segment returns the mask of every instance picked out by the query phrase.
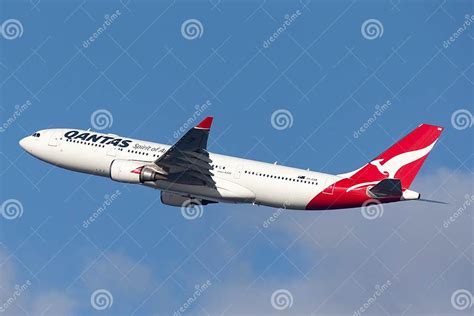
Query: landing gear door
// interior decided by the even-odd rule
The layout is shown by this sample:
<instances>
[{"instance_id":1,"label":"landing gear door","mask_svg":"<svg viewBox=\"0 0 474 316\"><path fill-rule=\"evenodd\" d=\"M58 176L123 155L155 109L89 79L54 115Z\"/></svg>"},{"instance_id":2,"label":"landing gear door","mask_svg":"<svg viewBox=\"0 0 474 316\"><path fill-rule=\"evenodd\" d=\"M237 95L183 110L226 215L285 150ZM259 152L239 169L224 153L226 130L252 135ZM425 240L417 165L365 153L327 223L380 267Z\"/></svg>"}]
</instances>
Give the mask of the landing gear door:
<instances>
[{"instance_id":1,"label":"landing gear door","mask_svg":"<svg viewBox=\"0 0 474 316\"><path fill-rule=\"evenodd\" d=\"M53 132L50 137L48 144L49 146L56 147L59 145L59 141L62 134L61 132Z\"/></svg>"}]
</instances>

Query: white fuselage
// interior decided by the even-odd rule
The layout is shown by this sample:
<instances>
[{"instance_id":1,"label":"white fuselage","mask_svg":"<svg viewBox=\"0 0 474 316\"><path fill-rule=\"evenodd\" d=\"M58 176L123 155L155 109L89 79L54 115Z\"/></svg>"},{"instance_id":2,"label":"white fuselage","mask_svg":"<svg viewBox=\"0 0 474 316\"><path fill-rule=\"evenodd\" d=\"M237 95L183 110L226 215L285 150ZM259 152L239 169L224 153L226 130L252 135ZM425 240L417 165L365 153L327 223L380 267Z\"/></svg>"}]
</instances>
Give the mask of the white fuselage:
<instances>
[{"instance_id":1,"label":"white fuselage","mask_svg":"<svg viewBox=\"0 0 474 316\"><path fill-rule=\"evenodd\" d=\"M251 203L291 209L305 209L308 204L314 197L325 189L343 178L332 175L234 157L210 153L213 177L215 188L201 185L185 185L163 180L143 183L144 185L161 190L218 202L243 203ZM78 139L69 139L63 135L71 129L50 129L37 132L38 136L30 136L23 139L20 144L27 152L44 161L66 169L91 174L109 177L111 165L114 160L126 160L152 163L162 155L169 147L168 145L127 138L109 134L90 133L101 136L97 142ZM119 139L129 141L122 144ZM77 130L82 134L89 131ZM114 144L110 144L115 139Z\"/></svg>"}]
</instances>

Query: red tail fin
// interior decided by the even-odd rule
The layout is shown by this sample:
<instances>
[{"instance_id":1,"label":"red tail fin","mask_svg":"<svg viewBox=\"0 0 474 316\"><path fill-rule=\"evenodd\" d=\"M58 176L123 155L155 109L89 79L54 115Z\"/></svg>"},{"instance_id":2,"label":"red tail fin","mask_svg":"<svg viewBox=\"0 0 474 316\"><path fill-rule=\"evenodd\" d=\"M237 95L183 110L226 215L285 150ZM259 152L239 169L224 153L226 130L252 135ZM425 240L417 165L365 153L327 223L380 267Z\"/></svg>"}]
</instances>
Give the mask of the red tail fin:
<instances>
[{"instance_id":1,"label":"red tail fin","mask_svg":"<svg viewBox=\"0 0 474 316\"><path fill-rule=\"evenodd\" d=\"M400 179L403 189L408 189L420 168L443 131L442 127L425 124L421 125L366 165L360 169L345 175L358 182L363 182L378 181L387 178L393 178Z\"/></svg>"}]
</instances>

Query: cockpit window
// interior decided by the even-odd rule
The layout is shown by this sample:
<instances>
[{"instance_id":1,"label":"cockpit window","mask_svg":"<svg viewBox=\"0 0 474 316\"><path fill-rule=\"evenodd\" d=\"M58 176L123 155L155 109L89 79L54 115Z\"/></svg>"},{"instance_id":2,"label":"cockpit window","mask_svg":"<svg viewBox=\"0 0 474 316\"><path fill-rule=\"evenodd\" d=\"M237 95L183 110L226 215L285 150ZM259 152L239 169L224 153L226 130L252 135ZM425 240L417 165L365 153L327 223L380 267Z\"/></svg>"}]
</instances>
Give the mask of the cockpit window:
<instances>
[{"instance_id":1,"label":"cockpit window","mask_svg":"<svg viewBox=\"0 0 474 316\"><path fill-rule=\"evenodd\" d=\"M35 133L31 136L34 137L40 137L40 133Z\"/></svg>"}]
</instances>

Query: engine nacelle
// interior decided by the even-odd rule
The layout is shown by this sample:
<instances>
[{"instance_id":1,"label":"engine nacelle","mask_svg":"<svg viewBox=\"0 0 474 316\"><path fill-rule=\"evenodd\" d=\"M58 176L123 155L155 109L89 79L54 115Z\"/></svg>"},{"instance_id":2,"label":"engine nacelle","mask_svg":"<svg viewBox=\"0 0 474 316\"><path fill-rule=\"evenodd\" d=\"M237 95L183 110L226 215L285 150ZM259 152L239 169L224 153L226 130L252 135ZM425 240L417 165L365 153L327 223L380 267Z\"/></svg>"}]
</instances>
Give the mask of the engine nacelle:
<instances>
[{"instance_id":1,"label":"engine nacelle","mask_svg":"<svg viewBox=\"0 0 474 316\"><path fill-rule=\"evenodd\" d=\"M149 165L145 162L141 161L123 160L114 160L110 167L110 178L115 181L129 183L143 183L148 181L165 180L166 178L166 174L163 170L159 170L158 166Z\"/></svg>"}]
</instances>

